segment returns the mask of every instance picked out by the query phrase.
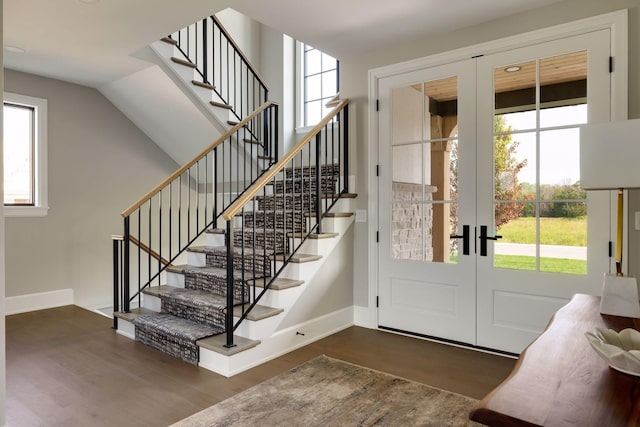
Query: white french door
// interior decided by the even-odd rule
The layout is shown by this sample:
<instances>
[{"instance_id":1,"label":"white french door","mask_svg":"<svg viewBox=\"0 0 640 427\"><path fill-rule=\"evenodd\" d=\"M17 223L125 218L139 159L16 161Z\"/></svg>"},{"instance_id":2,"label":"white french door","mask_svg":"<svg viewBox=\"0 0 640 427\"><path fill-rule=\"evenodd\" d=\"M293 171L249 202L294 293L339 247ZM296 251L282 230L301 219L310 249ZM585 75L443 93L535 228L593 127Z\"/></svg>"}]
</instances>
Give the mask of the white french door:
<instances>
[{"instance_id":1,"label":"white french door","mask_svg":"<svg viewBox=\"0 0 640 427\"><path fill-rule=\"evenodd\" d=\"M380 134L385 143L380 145L379 274L379 325L390 328L474 344L476 315L475 257L472 253L472 226L475 222L475 146L475 60L466 61L431 68L384 79L380 83ZM450 239L452 226L458 223L458 234L466 236L459 241ZM453 253L457 243L460 251Z\"/></svg>"},{"instance_id":2,"label":"white french door","mask_svg":"<svg viewBox=\"0 0 640 427\"><path fill-rule=\"evenodd\" d=\"M579 187L579 157L578 128L583 123L610 120L610 76L608 68L610 38L609 29L378 79L379 172L378 326L518 354L544 329L551 315L576 292L598 294L603 272L608 271L609 209L607 193L585 194Z\"/></svg>"}]
</instances>

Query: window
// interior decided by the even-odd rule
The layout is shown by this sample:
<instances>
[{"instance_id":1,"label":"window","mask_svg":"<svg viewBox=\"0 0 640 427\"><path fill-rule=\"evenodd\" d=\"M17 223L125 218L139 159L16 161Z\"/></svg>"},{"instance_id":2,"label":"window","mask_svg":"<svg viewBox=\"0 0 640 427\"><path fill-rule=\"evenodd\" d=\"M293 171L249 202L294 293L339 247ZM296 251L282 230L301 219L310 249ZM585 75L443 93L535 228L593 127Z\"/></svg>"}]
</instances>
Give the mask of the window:
<instances>
[{"instance_id":1,"label":"window","mask_svg":"<svg viewBox=\"0 0 640 427\"><path fill-rule=\"evenodd\" d=\"M3 117L4 179L4 203L6 216L43 216L47 214L48 206L47 202L46 135L46 127L47 101L43 99L9 93L4 93Z\"/></svg>"},{"instance_id":2,"label":"window","mask_svg":"<svg viewBox=\"0 0 640 427\"><path fill-rule=\"evenodd\" d=\"M318 123L332 108L325 105L339 93L339 61L315 48L303 43L298 43L300 77L299 82L300 103L298 124L303 127L312 126Z\"/></svg>"}]
</instances>

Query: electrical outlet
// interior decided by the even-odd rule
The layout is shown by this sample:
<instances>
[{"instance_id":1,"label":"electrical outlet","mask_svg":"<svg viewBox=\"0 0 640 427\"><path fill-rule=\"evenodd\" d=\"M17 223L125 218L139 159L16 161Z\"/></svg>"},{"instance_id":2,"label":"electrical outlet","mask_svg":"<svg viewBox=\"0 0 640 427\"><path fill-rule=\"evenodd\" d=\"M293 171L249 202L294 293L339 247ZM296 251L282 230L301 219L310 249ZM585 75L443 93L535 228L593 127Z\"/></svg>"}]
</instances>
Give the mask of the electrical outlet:
<instances>
[{"instance_id":1,"label":"electrical outlet","mask_svg":"<svg viewBox=\"0 0 640 427\"><path fill-rule=\"evenodd\" d=\"M356 209L355 212L355 221L358 222L362 222L362 223L367 221L367 211L362 209Z\"/></svg>"}]
</instances>

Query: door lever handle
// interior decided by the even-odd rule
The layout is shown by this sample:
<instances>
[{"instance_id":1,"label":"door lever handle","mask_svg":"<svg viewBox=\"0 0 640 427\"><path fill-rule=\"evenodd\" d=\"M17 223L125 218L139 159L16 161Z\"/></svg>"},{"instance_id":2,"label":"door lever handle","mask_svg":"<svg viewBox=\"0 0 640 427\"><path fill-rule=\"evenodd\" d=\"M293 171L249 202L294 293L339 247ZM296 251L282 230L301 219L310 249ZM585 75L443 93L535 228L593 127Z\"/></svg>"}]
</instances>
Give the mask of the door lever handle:
<instances>
[{"instance_id":1,"label":"door lever handle","mask_svg":"<svg viewBox=\"0 0 640 427\"><path fill-rule=\"evenodd\" d=\"M486 225L482 225L481 227L480 225L480 237L479 235L480 243L480 256L487 256L487 240L491 240L495 241L502 238L504 236L498 235L492 236L488 236L487 233L488 228Z\"/></svg>"},{"instance_id":2,"label":"door lever handle","mask_svg":"<svg viewBox=\"0 0 640 427\"><path fill-rule=\"evenodd\" d=\"M463 225L463 234L461 235L450 235L451 240L452 239L457 239L462 238L463 240L463 252L462 250L463 255L469 255L470 253L470 226L468 225Z\"/></svg>"}]
</instances>

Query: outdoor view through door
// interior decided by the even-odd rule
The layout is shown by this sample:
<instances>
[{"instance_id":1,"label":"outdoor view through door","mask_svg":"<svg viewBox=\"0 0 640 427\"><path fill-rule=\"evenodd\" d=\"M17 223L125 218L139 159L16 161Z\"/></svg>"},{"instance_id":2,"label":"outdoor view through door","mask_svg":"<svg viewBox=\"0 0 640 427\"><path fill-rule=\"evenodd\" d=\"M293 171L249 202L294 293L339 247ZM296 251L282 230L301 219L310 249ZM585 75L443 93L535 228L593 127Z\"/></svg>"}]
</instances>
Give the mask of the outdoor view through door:
<instances>
[{"instance_id":1,"label":"outdoor view through door","mask_svg":"<svg viewBox=\"0 0 640 427\"><path fill-rule=\"evenodd\" d=\"M494 139L494 214L496 231L501 237L494 247L494 267L583 275L587 273L587 217L586 192L580 188L579 167L579 125L587 122L587 51L581 51L499 67L494 70L495 104Z\"/></svg>"},{"instance_id":2,"label":"outdoor view through door","mask_svg":"<svg viewBox=\"0 0 640 427\"><path fill-rule=\"evenodd\" d=\"M598 294L604 272L608 271L609 201L606 192L584 192L580 187L579 158L579 125L611 119L611 76L607 66L610 53L610 31L605 29L384 77L378 81L379 161L378 326L518 354L543 331L551 316L576 293Z\"/></svg>"}]
</instances>

